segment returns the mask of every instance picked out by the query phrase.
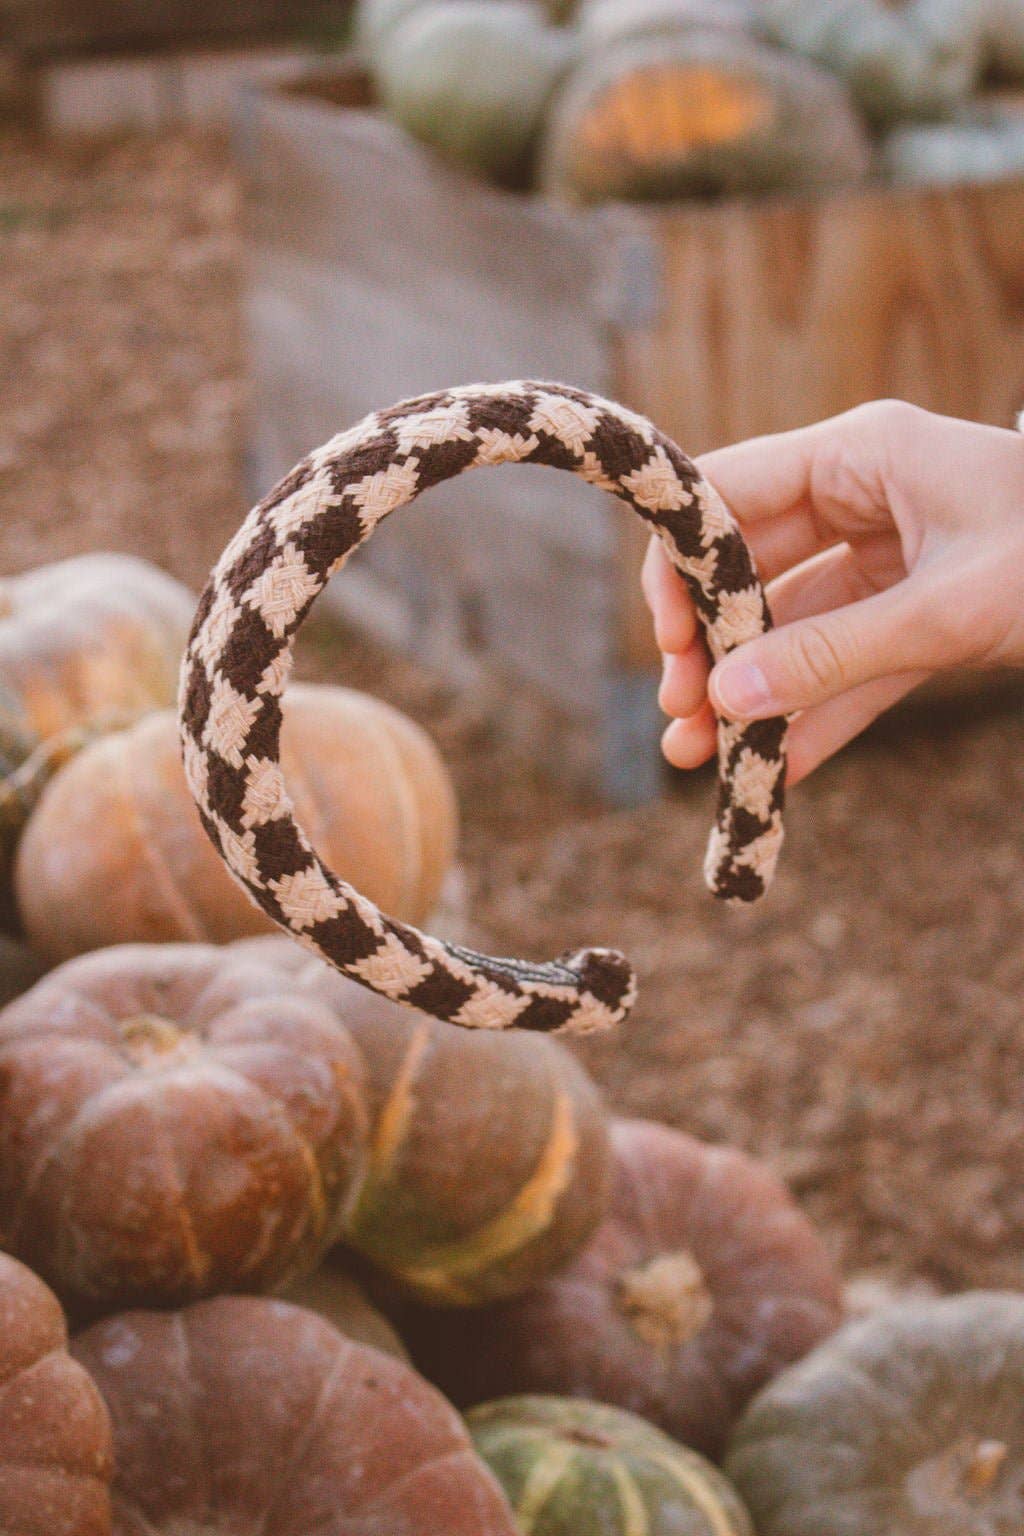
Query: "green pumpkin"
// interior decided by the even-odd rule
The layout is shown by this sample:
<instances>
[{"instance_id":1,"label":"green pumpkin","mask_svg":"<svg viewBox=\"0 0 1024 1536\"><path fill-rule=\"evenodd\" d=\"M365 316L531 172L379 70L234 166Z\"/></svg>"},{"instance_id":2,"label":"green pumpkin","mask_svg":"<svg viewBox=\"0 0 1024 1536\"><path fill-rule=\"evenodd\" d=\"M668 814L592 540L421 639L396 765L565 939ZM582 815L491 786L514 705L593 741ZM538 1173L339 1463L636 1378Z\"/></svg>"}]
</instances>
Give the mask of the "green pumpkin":
<instances>
[{"instance_id":1,"label":"green pumpkin","mask_svg":"<svg viewBox=\"0 0 1024 1536\"><path fill-rule=\"evenodd\" d=\"M377 56L377 79L384 105L396 122L417 139L457 165L512 188L529 184L545 110L557 83L576 51L572 32L550 26L536 6L512 0L442 0L415 10L387 35Z\"/></svg>"},{"instance_id":2,"label":"green pumpkin","mask_svg":"<svg viewBox=\"0 0 1024 1536\"><path fill-rule=\"evenodd\" d=\"M603 49L624 38L658 34L670 35L687 30L725 30L735 32L753 31L755 14L748 0L589 0L579 15L580 36L584 50Z\"/></svg>"},{"instance_id":3,"label":"green pumpkin","mask_svg":"<svg viewBox=\"0 0 1024 1536\"><path fill-rule=\"evenodd\" d=\"M895 6L883 0L763 0L759 18L766 34L783 47L811 58L839 76L847 85L858 107L872 122L883 126L908 118L939 118L956 111L974 89L982 66L983 46L980 12L975 0L923 0Z\"/></svg>"},{"instance_id":4,"label":"green pumpkin","mask_svg":"<svg viewBox=\"0 0 1024 1536\"><path fill-rule=\"evenodd\" d=\"M1024 1529L1024 1294L974 1292L948 1299L902 1304L847 1326L774 1381L753 1401L735 1432L724 1468L750 1508L759 1536L957 1536L1019 1536Z\"/></svg>"},{"instance_id":5,"label":"green pumpkin","mask_svg":"<svg viewBox=\"0 0 1024 1536\"><path fill-rule=\"evenodd\" d=\"M477 1451L502 1484L523 1536L691 1536L754 1536L749 1518L735 1491L711 1463L631 1413L584 1400L520 1395L473 1408L466 1418Z\"/></svg>"}]
</instances>

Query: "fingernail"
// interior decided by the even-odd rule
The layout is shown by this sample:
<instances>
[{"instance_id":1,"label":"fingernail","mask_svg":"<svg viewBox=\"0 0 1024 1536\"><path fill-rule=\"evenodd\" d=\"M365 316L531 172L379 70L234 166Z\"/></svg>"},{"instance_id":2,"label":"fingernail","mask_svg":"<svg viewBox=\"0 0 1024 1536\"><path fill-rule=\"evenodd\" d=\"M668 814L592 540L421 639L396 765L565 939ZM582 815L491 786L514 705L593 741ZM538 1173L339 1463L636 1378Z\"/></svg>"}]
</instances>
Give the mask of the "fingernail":
<instances>
[{"instance_id":1,"label":"fingernail","mask_svg":"<svg viewBox=\"0 0 1024 1536\"><path fill-rule=\"evenodd\" d=\"M767 678L761 668L753 663L739 662L731 664L727 661L716 668L711 677L712 700L725 715L741 718L752 718L770 708L773 702Z\"/></svg>"}]
</instances>

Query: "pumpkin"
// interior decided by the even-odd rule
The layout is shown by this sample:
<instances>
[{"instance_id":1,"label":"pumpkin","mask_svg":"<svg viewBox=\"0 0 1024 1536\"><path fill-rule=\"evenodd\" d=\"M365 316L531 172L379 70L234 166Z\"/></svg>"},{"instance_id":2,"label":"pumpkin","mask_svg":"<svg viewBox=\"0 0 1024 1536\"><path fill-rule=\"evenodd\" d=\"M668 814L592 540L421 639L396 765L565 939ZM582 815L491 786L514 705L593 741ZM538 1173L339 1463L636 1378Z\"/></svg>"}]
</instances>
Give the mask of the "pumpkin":
<instances>
[{"instance_id":1,"label":"pumpkin","mask_svg":"<svg viewBox=\"0 0 1024 1536\"><path fill-rule=\"evenodd\" d=\"M46 782L68 757L96 733L158 707L173 703L179 667L195 604L185 587L144 561L115 553L81 556L0 581L0 925L10 928L14 920L10 873L19 836Z\"/></svg>"},{"instance_id":2,"label":"pumpkin","mask_svg":"<svg viewBox=\"0 0 1024 1536\"><path fill-rule=\"evenodd\" d=\"M876 125L885 126L907 117L928 118L945 116L959 108L976 84L982 64L982 36L973 0L932 0L916 4L894 5L885 0L762 0L759 14L762 27L779 44L812 59L845 80L859 109Z\"/></svg>"},{"instance_id":3,"label":"pumpkin","mask_svg":"<svg viewBox=\"0 0 1024 1536\"><path fill-rule=\"evenodd\" d=\"M456 164L508 186L521 187L529 184L544 113L556 84L575 50L570 32L549 26L535 6L515 0L443 0L414 10L387 37L378 54L377 78L383 102L393 119L410 134Z\"/></svg>"},{"instance_id":4,"label":"pumpkin","mask_svg":"<svg viewBox=\"0 0 1024 1536\"><path fill-rule=\"evenodd\" d=\"M523 1536L668 1536L753 1536L753 1528L738 1495L712 1464L629 1412L582 1400L527 1395L478 1406L466 1416L477 1451L497 1476L508 1497Z\"/></svg>"},{"instance_id":5,"label":"pumpkin","mask_svg":"<svg viewBox=\"0 0 1024 1536\"><path fill-rule=\"evenodd\" d=\"M0 1252L0 1531L6 1536L109 1536L111 1525L109 1486L112 1473L110 1423L102 1398L84 1368L68 1355L65 1321L56 1297L30 1269Z\"/></svg>"},{"instance_id":6,"label":"pumpkin","mask_svg":"<svg viewBox=\"0 0 1024 1536\"><path fill-rule=\"evenodd\" d=\"M354 13L353 37L359 51L372 66L378 58L381 48L385 45L390 35L408 15L432 0L358 0Z\"/></svg>"},{"instance_id":7,"label":"pumpkin","mask_svg":"<svg viewBox=\"0 0 1024 1536\"><path fill-rule=\"evenodd\" d=\"M597 53L588 53L566 81L553 104L541 157L541 179L550 192L582 203L673 199L692 194L737 193L798 185L830 185L861 180L870 162L865 135L838 82L814 66L722 29L683 30L662 36L627 37Z\"/></svg>"},{"instance_id":8,"label":"pumpkin","mask_svg":"<svg viewBox=\"0 0 1024 1536\"><path fill-rule=\"evenodd\" d=\"M224 943L241 936L275 930L272 923L234 882L200 826L181 765L175 714L160 710L123 732L100 739L78 755L49 785L22 838L16 870L16 895L25 930L34 948L53 962L112 943L189 940ZM456 818L454 792L435 748L421 729L391 707L351 690L307 684L290 690L283 737L282 766L300 817L327 860L376 903L414 922L428 917L452 857Z\"/></svg>"},{"instance_id":9,"label":"pumpkin","mask_svg":"<svg viewBox=\"0 0 1024 1536\"><path fill-rule=\"evenodd\" d=\"M581 42L584 49L602 49L624 38L653 34L671 34L694 28L703 30L721 28L736 32L752 30L754 25L754 10L747 0L591 0L580 12L579 23Z\"/></svg>"},{"instance_id":10,"label":"pumpkin","mask_svg":"<svg viewBox=\"0 0 1024 1536\"><path fill-rule=\"evenodd\" d=\"M398 1335L385 1317L371 1304L358 1284L346 1271L337 1255L330 1255L320 1268L291 1282L279 1293L282 1299L304 1307L321 1315L346 1337L371 1346L400 1359L408 1360L408 1355Z\"/></svg>"},{"instance_id":11,"label":"pumpkin","mask_svg":"<svg viewBox=\"0 0 1024 1536\"><path fill-rule=\"evenodd\" d=\"M98 1323L74 1341L75 1356L92 1372L112 1414L117 1472L113 1490L116 1536L357 1536L516 1536L508 1505L493 1477L474 1452L466 1430L454 1410L407 1366L375 1349L353 1342L307 1310L274 1299L226 1297L199 1303L179 1313L133 1311Z\"/></svg>"},{"instance_id":12,"label":"pumpkin","mask_svg":"<svg viewBox=\"0 0 1024 1536\"><path fill-rule=\"evenodd\" d=\"M45 965L27 946L8 936L0 934L0 1008L29 989L44 974Z\"/></svg>"},{"instance_id":13,"label":"pumpkin","mask_svg":"<svg viewBox=\"0 0 1024 1536\"><path fill-rule=\"evenodd\" d=\"M1024 1294L974 1292L944 1300L916 1301L885 1309L848 1326L757 1396L736 1430L726 1467L749 1503L759 1536L842 1536L881 1531L887 1536L1021 1536L1024 1516Z\"/></svg>"},{"instance_id":14,"label":"pumpkin","mask_svg":"<svg viewBox=\"0 0 1024 1536\"><path fill-rule=\"evenodd\" d=\"M547 1035L458 1029L373 994L281 937L234 945L240 953L255 953L291 970L297 991L330 1003L364 1056L371 1127L366 1173L346 1225L345 1242L399 1283L407 1293L439 1306L464 1307L500 1299L531 1286L572 1257L594 1231L606 1208L611 1167L607 1118L599 1093L573 1056Z\"/></svg>"},{"instance_id":15,"label":"pumpkin","mask_svg":"<svg viewBox=\"0 0 1024 1536\"><path fill-rule=\"evenodd\" d=\"M979 112L962 121L941 124L909 125L894 130L883 143L879 158L881 169L890 180L904 185L933 185L992 181L1024 174L1024 115Z\"/></svg>"},{"instance_id":16,"label":"pumpkin","mask_svg":"<svg viewBox=\"0 0 1024 1536\"><path fill-rule=\"evenodd\" d=\"M784 1188L764 1167L734 1150L705 1145L681 1132L646 1121L615 1121L612 1134L616 1173L609 1214L586 1249L567 1267L516 1301L460 1318L458 1329L420 1310L398 1320L417 1365L458 1403L467 1404L513 1393L555 1393L590 1398L637 1412L687 1445L715 1458L741 1409L760 1386L826 1336L840 1321L838 1280L819 1240Z\"/></svg>"},{"instance_id":17,"label":"pumpkin","mask_svg":"<svg viewBox=\"0 0 1024 1536\"><path fill-rule=\"evenodd\" d=\"M139 1301L163 1305L225 1290L265 1290L311 1268L338 1235L363 1157L365 1124L362 1066L357 1051L329 1009L308 997L296 997L283 971L207 946L124 946L68 962L0 1014L0 1244L33 1265L76 1313L88 1314Z\"/></svg>"}]
</instances>

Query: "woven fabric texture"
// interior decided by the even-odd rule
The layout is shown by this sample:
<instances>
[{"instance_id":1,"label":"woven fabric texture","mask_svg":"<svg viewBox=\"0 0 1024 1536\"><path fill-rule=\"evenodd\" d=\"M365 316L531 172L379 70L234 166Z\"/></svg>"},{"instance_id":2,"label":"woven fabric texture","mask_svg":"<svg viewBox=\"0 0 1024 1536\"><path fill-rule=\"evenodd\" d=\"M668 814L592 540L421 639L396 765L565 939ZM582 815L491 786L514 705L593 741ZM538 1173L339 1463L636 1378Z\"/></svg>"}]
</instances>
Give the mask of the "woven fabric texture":
<instances>
[{"instance_id":1,"label":"woven fabric texture","mask_svg":"<svg viewBox=\"0 0 1024 1536\"><path fill-rule=\"evenodd\" d=\"M298 824L279 764L281 705L298 630L320 590L383 518L428 488L474 466L532 462L567 470L627 503L657 533L692 594L714 657L762 633L771 620L747 547L723 501L676 445L641 416L589 393L559 384L519 381L454 388L414 399L368 416L305 458L250 514L223 553L201 598L183 664L179 699L185 772L206 830L235 878L282 928L351 978L388 997L462 1026L587 1032L613 1025L627 1014L637 991L633 969L616 950L587 949L543 965L490 957L433 938L387 916L325 866ZM743 726L719 722L719 804L705 862L707 884L722 899L746 902L759 898L771 880L782 839L785 720L773 719Z\"/></svg>"}]
</instances>

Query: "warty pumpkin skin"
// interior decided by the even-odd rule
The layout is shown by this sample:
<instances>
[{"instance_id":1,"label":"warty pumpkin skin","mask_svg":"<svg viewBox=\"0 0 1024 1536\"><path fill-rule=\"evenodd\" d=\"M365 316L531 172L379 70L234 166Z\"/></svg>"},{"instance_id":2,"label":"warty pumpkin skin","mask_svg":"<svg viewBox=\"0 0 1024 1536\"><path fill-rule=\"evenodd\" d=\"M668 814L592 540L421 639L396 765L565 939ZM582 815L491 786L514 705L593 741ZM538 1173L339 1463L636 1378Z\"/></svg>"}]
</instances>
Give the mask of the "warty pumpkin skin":
<instances>
[{"instance_id":1,"label":"warty pumpkin skin","mask_svg":"<svg viewBox=\"0 0 1024 1536\"><path fill-rule=\"evenodd\" d=\"M904 1303L851 1323L767 1387L751 1404L733 1435L725 1468L748 1501L759 1536L976 1536L1019 1536L1024 1529L1024 1294L974 1292L946 1299Z\"/></svg>"},{"instance_id":2,"label":"warty pumpkin skin","mask_svg":"<svg viewBox=\"0 0 1024 1536\"><path fill-rule=\"evenodd\" d=\"M128 942L228 942L244 935L277 931L233 880L202 828L183 775L175 713L163 710L86 748L50 783L23 836L16 867L16 893L22 920L33 947L53 962L106 945ZM456 825L455 793L436 749L422 730L390 706L349 689L298 684L289 691L283 732L282 769L302 822L328 863L386 910L416 923L428 917L452 858Z\"/></svg>"},{"instance_id":3,"label":"warty pumpkin skin","mask_svg":"<svg viewBox=\"0 0 1024 1536\"><path fill-rule=\"evenodd\" d=\"M574 1262L516 1301L461 1317L457 1326L421 1310L399 1317L399 1327L420 1370L463 1406L512 1393L552 1393L590 1398L638 1413L685 1444L714 1458L722 1451L728 1431L753 1393L783 1367L804 1354L837 1326L841 1314L838 1281L818 1237L779 1182L762 1166L735 1150L706 1145L683 1133L648 1121L613 1121L615 1179L607 1218Z\"/></svg>"},{"instance_id":4,"label":"warty pumpkin skin","mask_svg":"<svg viewBox=\"0 0 1024 1536\"><path fill-rule=\"evenodd\" d=\"M474 1453L467 1431L453 1409L406 1365L370 1347L352 1342L307 1310L266 1298L217 1298L176 1313L130 1312L97 1324L75 1340L75 1355L92 1371L112 1413L115 1441L114 1536L502 1536L516 1536L511 1514L496 1481Z\"/></svg>"},{"instance_id":5,"label":"warty pumpkin skin","mask_svg":"<svg viewBox=\"0 0 1024 1536\"><path fill-rule=\"evenodd\" d=\"M523 1536L694 1536L754 1536L753 1527L737 1493L715 1467L632 1413L579 1399L526 1395L477 1406L466 1417L477 1450L497 1476L511 1504Z\"/></svg>"},{"instance_id":6,"label":"warty pumpkin skin","mask_svg":"<svg viewBox=\"0 0 1024 1536\"><path fill-rule=\"evenodd\" d=\"M694 195L735 194L798 186L835 186L861 181L871 160L866 137L839 81L809 62L759 44L737 31L711 26L649 36L627 36L584 55L553 100L540 157L540 181L549 192L579 203L666 201Z\"/></svg>"},{"instance_id":7,"label":"warty pumpkin skin","mask_svg":"<svg viewBox=\"0 0 1024 1536\"><path fill-rule=\"evenodd\" d=\"M362 1063L355 1047L326 1006L294 994L283 972L204 946L123 946L100 952L63 965L0 1014L0 1243L37 1269L75 1313L88 1316L138 1302L166 1305L225 1290L266 1290L311 1267L338 1235L362 1165L366 1128Z\"/></svg>"},{"instance_id":8,"label":"warty pumpkin skin","mask_svg":"<svg viewBox=\"0 0 1024 1536\"><path fill-rule=\"evenodd\" d=\"M609 1190L610 1152L606 1113L597 1090L573 1056L549 1037L511 1031L496 1033L458 1029L372 994L283 938L239 944L290 968L298 990L330 1003L364 1056L371 1130L365 1177L346 1224L345 1242L402 1285L405 1291L435 1306L462 1308L509 1297L535 1284L578 1253L604 1215Z\"/></svg>"},{"instance_id":9,"label":"warty pumpkin skin","mask_svg":"<svg viewBox=\"0 0 1024 1536\"><path fill-rule=\"evenodd\" d=\"M11 1257L0 1252L0 1531L5 1536L109 1536L111 1525L109 1486L112 1474L111 1430L107 1411L97 1389L84 1368L68 1355L65 1321L58 1300L35 1274Z\"/></svg>"}]
</instances>

